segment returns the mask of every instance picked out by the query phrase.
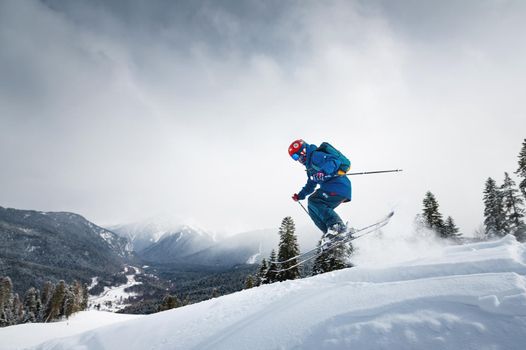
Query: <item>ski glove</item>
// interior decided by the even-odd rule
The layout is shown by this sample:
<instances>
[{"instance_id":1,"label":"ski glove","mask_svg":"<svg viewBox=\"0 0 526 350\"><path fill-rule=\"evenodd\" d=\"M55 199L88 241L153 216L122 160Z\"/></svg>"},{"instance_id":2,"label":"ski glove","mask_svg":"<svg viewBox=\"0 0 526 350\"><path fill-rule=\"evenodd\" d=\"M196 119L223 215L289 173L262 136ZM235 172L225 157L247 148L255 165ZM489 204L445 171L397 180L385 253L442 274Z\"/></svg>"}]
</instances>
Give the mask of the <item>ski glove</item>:
<instances>
[{"instance_id":1,"label":"ski glove","mask_svg":"<svg viewBox=\"0 0 526 350\"><path fill-rule=\"evenodd\" d=\"M322 172L317 172L316 174L312 175L313 180L317 182L321 182L324 181L325 177L325 174Z\"/></svg>"},{"instance_id":2,"label":"ski glove","mask_svg":"<svg viewBox=\"0 0 526 350\"><path fill-rule=\"evenodd\" d=\"M292 197L293 200L297 202L298 200L299 202L299 197L297 193L295 193Z\"/></svg>"}]
</instances>

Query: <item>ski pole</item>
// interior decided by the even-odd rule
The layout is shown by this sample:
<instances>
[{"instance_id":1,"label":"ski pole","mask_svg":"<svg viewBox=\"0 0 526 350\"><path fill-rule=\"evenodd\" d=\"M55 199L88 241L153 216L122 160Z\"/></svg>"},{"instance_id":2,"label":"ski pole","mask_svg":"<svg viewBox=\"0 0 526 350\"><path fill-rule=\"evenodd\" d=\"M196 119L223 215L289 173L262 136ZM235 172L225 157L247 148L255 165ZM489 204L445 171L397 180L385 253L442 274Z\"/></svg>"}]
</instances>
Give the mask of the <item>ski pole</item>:
<instances>
[{"instance_id":1,"label":"ski pole","mask_svg":"<svg viewBox=\"0 0 526 350\"><path fill-rule=\"evenodd\" d=\"M359 172L355 173L351 173L341 174L346 176L357 175L365 175L369 174L386 173L395 172L399 172L404 171L401 169L395 169L391 170L387 170L375 171Z\"/></svg>"},{"instance_id":2,"label":"ski pole","mask_svg":"<svg viewBox=\"0 0 526 350\"><path fill-rule=\"evenodd\" d=\"M297 201L298 203L303 209L307 214L308 215L310 216L307 210L304 206L300 201Z\"/></svg>"},{"instance_id":3,"label":"ski pole","mask_svg":"<svg viewBox=\"0 0 526 350\"><path fill-rule=\"evenodd\" d=\"M362 172L350 173L346 173L334 175L325 175L324 178L327 179L342 176L362 175L372 174L385 173L396 172L400 172L404 170L400 169L394 169L392 170L370 171ZM312 175L310 178L312 179Z\"/></svg>"}]
</instances>

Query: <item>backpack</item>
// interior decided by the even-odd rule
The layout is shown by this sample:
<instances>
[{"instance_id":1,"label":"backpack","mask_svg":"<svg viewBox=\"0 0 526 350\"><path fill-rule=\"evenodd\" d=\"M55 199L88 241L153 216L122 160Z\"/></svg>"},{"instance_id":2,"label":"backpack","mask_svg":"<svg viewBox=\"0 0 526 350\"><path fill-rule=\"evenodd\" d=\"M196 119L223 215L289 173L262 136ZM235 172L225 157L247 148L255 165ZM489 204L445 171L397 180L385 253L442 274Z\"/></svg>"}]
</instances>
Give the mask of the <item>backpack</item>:
<instances>
[{"instance_id":1,"label":"backpack","mask_svg":"<svg viewBox=\"0 0 526 350\"><path fill-rule=\"evenodd\" d=\"M329 154L333 156L341 162L340 166L338 170L338 175L343 175L349 171L351 167L351 163L350 160L339 151L330 144L328 142L324 142L315 150L320 151Z\"/></svg>"}]
</instances>

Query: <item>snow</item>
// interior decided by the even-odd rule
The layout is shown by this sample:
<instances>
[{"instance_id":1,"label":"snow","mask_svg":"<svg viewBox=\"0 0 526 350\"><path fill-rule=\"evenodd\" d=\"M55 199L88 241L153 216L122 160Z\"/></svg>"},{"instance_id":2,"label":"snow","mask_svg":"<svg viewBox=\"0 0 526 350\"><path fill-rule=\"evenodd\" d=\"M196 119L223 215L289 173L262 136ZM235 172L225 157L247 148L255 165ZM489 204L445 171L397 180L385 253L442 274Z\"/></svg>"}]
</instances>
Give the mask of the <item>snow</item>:
<instances>
[{"instance_id":1,"label":"snow","mask_svg":"<svg viewBox=\"0 0 526 350\"><path fill-rule=\"evenodd\" d=\"M38 249L38 247L31 245L27 247L26 248L26 252L30 253Z\"/></svg>"},{"instance_id":2,"label":"snow","mask_svg":"<svg viewBox=\"0 0 526 350\"><path fill-rule=\"evenodd\" d=\"M259 262L260 260L259 258L262 254L262 245L260 242L259 246L258 253L256 253L247 259L246 264L255 264Z\"/></svg>"},{"instance_id":3,"label":"snow","mask_svg":"<svg viewBox=\"0 0 526 350\"><path fill-rule=\"evenodd\" d=\"M176 242L180 242L178 241L181 240L183 238L185 231L181 231L179 234L177 240L176 238Z\"/></svg>"},{"instance_id":4,"label":"snow","mask_svg":"<svg viewBox=\"0 0 526 350\"><path fill-rule=\"evenodd\" d=\"M28 348L37 350L82 349L211 349L215 350L262 349L407 349L523 349L526 332L526 248L510 235L498 241L468 244L461 246L438 245L427 257L421 252L416 260L412 254L384 265L363 262L361 266L303 279L266 285L188 306L88 330L82 334L60 333L69 338L55 339L56 334L50 334L47 342L34 346L34 342L26 344ZM20 338L25 331L23 326L7 327L12 336ZM359 253L375 252L370 243L362 242ZM387 249L383 253L388 255L396 253ZM37 329L48 325L29 325ZM5 339L4 335L0 329L0 338Z\"/></svg>"},{"instance_id":5,"label":"snow","mask_svg":"<svg viewBox=\"0 0 526 350\"><path fill-rule=\"evenodd\" d=\"M100 236L100 237L110 244L111 245L113 241L114 235L114 234L108 231L103 230L99 232ZM91 223L90 226L92 226Z\"/></svg>"},{"instance_id":6,"label":"snow","mask_svg":"<svg viewBox=\"0 0 526 350\"><path fill-rule=\"evenodd\" d=\"M257 253L251 256L247 259L246 264L256 264L259 260L260 255L261 257L261 253Z\"/></svg>"},{"instance_id":7,"label":"snow","mask_svg":"<svg viewBox=\"0 0 526 350\"><path fill-rule=\"evenodd\" d=\"M4 328L0 328L0 350L12 350L25 349L39 344L50 339L59 339L60 337L76 335L90 330L96 328L108 325L142 317L141 315L127 315L98 311L83 311L72 316L67 320L59 322L40 324L26 324L8 327Z\"/></svg>"},{"instance_id":8,"label":"snow","mask_svg":"<svg viewBox=\"0 0 526 350\"><path fill-rule=\"evenodd\" d=\"M98 283L99 278L97 277L93 277L91 281L91 283L89 287L88 285L88 290L89 290L96 286Z\"/></svg>"},{"instance_id":9,"label":"snow","mask_svg":"<svg viewBox=\"0 0 526 350\"><path fill-rule=\"evenodd\" d=\"M115 312L121 310L130 304L125 303L129 297L136 296L138 293L126 292L125 289L142 283L135 280L135 275L141 271L138 268L129 266L131 267L125 267L125 273L131 273L126 275L127 279L127 283L116 287L105 287L103 292L97 296L90 296L89 301L89 305L90 309L94 309L97 305L101 306L96 308L103 311L108 311ZM98 278L92 278L92 288L97 282Z\"/></svg>"}]
</instances>

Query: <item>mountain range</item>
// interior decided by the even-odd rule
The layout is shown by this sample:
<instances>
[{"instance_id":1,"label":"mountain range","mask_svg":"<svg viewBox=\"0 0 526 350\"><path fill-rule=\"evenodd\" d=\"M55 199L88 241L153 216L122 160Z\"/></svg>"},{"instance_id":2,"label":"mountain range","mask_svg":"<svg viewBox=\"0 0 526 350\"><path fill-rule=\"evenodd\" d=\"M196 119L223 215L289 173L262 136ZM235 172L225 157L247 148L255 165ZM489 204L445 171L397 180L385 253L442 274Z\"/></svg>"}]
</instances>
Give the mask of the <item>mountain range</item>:
<instances>
[{"instance_id":1,"label":"mountain range","mask_svg":"<svg viewBox=\"0 0 526 350\"><path fill-rule=\"evenodd\" d=\"M93 276L107 277L122 270L124 262L133 256L127 240L108 230L94 224L78 214L66 212L46 212L30 210L22 210L0 207L0 275L11 277L15 291L22 293L32 286L40 288L43 282L49 280L56 282L61 279L70 280L76 279L85 282L89 282Z\"/></svg>"},{"instance_id":2,"label":"mountain range","mask_svg":"<svg viewBox=\"0 0 526 350\"><path fill-rule=\"evenodd\" d=\"M257 264L264 258L268 258L272 249L277 249L279 241L278 229L264 229L256 230L218 237L214 234L193 226L161 223L149 220L145 222L109 227L109 229L128 239L137 255L148 264L173 264L217 267L230 267L243 264ZM301 249L310 249L316 244L317 236L309 233L301 234L298 230L298 239Z\"/></svg>"},{"instance_id":3,"label":"mountain range","mask_svg":"<svg viewBox=\"0 0 526 350\"><path fill-rule=\"evenodd\" d=\"M149 220L123 225L111 226L108 229L127 239L130 243L133 250L142 258L147 262L162 263L173 262L214 245L217 241L215 235L209 233L199 228L188 225L179 225L163 221Z\"/></svg>"},{"instance_id":4,"label":"mountain range","mask_svg":"<svg viewBox=\"0 0 526 350\"><path fill-rule=\"evenodd\" d=\"M238 267L242 264L251 271L264 258L268 257L272 249L277 249L279 237L277 228L251 231L218 238L214 234L192 226L168 224L162 221L147 221L103 228L75 213L63 212L48 212L7 208L0 207L0 276L8 276L12 279L15 291L22 295L30 286L40 288L45 281L49 280L55 283L62 279L70 282L75 279L90 284L94 277L99 277L98 293L107 287L121 283L126 278L122 273L125 264L146 266L145 274L154 274L170 286L172 280L177 279L178 290L195 289L192 279L203 281L205 277L213 280L220 272L222 284L232 284L229 279L238 280L240 273ZM300 248L307 249L315 244L315 235L304 234L299 236ZM230 278L223 274L230 271L234 272ZM145 292L150 287L144 284Z\"/></svg>"}]
</instances>

